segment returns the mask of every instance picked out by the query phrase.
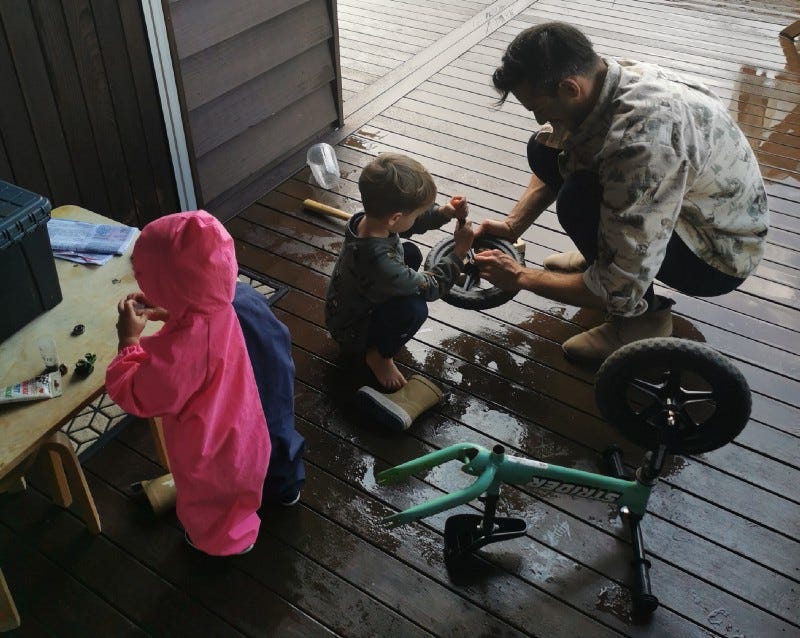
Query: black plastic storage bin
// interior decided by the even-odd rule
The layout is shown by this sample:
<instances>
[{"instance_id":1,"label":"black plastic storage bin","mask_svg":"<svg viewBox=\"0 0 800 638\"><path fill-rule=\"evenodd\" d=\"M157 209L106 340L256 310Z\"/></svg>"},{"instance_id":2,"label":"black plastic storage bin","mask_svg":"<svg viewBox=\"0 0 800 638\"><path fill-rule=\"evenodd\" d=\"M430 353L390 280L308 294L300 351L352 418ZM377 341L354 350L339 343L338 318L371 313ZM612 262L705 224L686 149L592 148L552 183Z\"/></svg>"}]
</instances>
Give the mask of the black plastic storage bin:
<instances>
[{"instance_id":1,"label":"black plastic storage bin","mask_svg":"<svg viewBox=\"0 0 800 638\"><path fill-rule=\"evenodd\" d=\"M47 222L50 218L50 203L46 198L0 180L0 309L0 341L4 340L42 313L54 307L62 300L62 296L47 228Z\"/></svg>"}]
</instances>

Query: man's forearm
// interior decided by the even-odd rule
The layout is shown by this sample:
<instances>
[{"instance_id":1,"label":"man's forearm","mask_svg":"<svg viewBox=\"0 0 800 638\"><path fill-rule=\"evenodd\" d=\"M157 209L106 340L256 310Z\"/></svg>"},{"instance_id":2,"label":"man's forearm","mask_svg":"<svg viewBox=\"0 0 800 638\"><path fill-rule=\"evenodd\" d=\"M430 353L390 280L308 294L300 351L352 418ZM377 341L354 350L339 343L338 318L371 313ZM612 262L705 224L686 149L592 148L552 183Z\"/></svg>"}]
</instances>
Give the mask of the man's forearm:
<instances>
[{"instance_id":1,"label":"man's forearm","mask_svg":"<svg viewBox=\"0 0 800 638\"><path fill-rule=\"evenodd\" d=\"M516 237L520 236L541 214L550 205L555 201L556 194L534 174L531 179L527 188L517 203L510 212L506 221Z\"/></svg>"},{"instance_id":2,"label":"man's forearm","mask_svg":"<svg viewBox=\"0 0 800 638\"><path fill-rule=\"evenodd\" d=\"M540 296L562 303L579 307L606 309L606 306L602 299L590 291L584 281L581 273L562 273L526 268L520 272L517 279L521 289L529 290Z\"/></svg>"}]
</instances>

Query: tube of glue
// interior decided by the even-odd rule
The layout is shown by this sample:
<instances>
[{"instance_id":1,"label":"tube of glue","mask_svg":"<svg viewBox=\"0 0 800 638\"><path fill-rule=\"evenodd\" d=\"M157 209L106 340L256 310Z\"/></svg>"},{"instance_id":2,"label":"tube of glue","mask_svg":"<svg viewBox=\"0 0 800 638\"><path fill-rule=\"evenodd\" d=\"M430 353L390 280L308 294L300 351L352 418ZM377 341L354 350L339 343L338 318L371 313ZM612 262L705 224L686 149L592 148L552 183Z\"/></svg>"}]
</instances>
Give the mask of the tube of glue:
<instances>
[{"instance_id":1,"label":"tube of glue","mask_svg":"<svg viewBox=\"0 0 800 638\"><path fill-rule=\"evenodd\" d=\"M62 380L61 373L56 370L0 389L0 404L29 401L57 397L62 395Z\"/></svg>"}]
</instances>

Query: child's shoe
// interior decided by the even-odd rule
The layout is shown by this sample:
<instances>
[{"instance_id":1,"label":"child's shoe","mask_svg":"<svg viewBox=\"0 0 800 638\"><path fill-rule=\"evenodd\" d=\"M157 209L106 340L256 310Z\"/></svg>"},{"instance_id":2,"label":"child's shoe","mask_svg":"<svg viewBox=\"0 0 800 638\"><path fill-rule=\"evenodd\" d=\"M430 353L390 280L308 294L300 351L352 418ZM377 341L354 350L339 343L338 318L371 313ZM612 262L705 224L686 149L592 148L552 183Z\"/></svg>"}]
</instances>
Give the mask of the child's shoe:
<instances>
[{"instance_id":1,"label":"child's shoe","mask_svg":"<svg viewBox=\"0 0 800 638\"><path fill-rule=\"evenodd\" d=\"M395 431L405 431L421 413L439 403L443 396L443 391L431 381L418 375L412 375L406 385L396 392L388 394L380 392L369 386L364 386L357 391L356 396L357 401L364 415L386 428Z\"/></svg>"},{"instance_id":2,"label":"child's shoe","mask_svg":"<svg viewBox=\"0 0 800 638\"><path fill-rule=\"evenodd\" d=\"M171 510L175 507L176 497L176 491L173 477L170 473L157 478L134 483L130 487L131 491L134 496L144 495L149 503L155 514L160 515L164 514Z\"/></svg>"},{"instance_id":3,"label":"child's shoe","mask_svg":"<svg viewBox=\"0 0 800 638\"><path fill-rule=\"evenodd\" d=\"M299 489L296 493L292 493L286 496L279 498L278 501L279 504L285 507L290 507L296 505L300 500L301 495L301 491Z\"/></svg>"}]
</instances>

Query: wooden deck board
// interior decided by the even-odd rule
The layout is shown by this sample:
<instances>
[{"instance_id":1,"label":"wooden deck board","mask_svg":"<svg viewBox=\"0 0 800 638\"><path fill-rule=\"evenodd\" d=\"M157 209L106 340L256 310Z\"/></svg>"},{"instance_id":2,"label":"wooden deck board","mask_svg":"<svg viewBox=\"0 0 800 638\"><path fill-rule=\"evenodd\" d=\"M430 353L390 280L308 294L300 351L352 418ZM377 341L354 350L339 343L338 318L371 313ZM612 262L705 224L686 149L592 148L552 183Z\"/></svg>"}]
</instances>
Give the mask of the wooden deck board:
<instances>
[{"instance_id":1,"label":"wooden deck board","mask_svg":"<svg viewBox=\"0 0 800 638\"><path fill-rule=\"evenodd\" d=\"M303 169L228 223L241 263L291 287L274 309L291 331L296 372L297 428L307 438L308 483L299 506L264 509L262 531L253 553L228 561L210 560L188 549L175 515L157 521L126 493L128 483L162 473L144 423L133 424L84 465L102 517L105 533L92 539L72 514L51 506L38 490L0 500L0 560L25 622L19 636L65 635L388 636L694 637L733 636L784 638L800 632L800 410L800 59L777 34L800 15L794 0L561 0L517 1L339 0L343 86L352 116L335 141L343 179L333 192L319 189ZM698 76L720 95L756 150L766 181L772 218L765 261L740 290L720 298L695 299L661 287L676 300L676 335L714 345L740 368L754 391L752 420L733 444L697 457L673 459L650 501L643 527L653 566L653 586L663 605L646 625L630 617L629 544L614 509L593 502L548 496L523 487L503 490L502 513L525 518L531 524L525 537L486 547L465 574L447 573L440 553L445 514L389 531L379 518L465 484L454 463L391 488L376 485L375 471L459 441L503 445L513 453L601 472L601 452L609 442L620 443L631 465L642 453L600 418L593 397L594 368L565 361L559 344L600 321L600 313L556 304L524 291L499 308L474 313L434 301L426 325L396 358L404 371L432 377L449 392L446 401L399 436L380 432L360 417L351 400L355 389L369 380L364 371L349 368L323 326L324 293L342 239L343 223L302 211L302 199L311 197L354 213L360 208L357 180L360 169L380 151L401 151L420 159L434 175L440 198L466 193L474 220L505 216L529 180L524 146L537 123L513 98L498 110L489 77L506 46L520 29L550 19L568 20L584 28L602 54L650 61ZM529 265L571 246L551 209L524 235ZM414 237L424 252L448 234L447 229ZM475 502L455 511L475 512Z\"/></svg>"}]
</instances>

